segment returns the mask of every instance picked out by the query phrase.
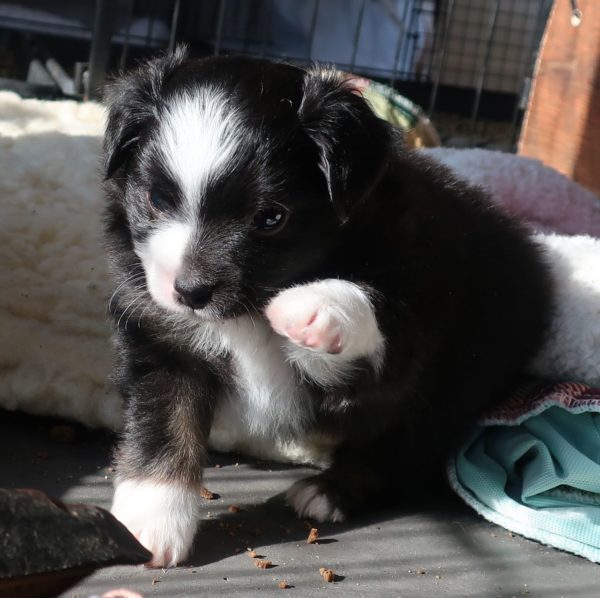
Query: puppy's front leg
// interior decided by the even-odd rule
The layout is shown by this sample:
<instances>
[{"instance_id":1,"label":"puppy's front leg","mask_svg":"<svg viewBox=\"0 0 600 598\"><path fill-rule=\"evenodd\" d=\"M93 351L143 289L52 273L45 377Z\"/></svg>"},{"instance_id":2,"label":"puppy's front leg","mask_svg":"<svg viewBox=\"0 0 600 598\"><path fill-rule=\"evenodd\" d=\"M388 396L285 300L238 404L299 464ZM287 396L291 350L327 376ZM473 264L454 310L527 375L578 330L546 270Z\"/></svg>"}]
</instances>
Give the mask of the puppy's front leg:
<instances>
[{"instance_id":1,"label":"puppy's front leg","mask_svg":"<svg viewBox=\"0 0 600 598\"><path fill-rule=\"evenodd\" d=\"M359 359L366 359L377 371L382 364L384 353L384 339L379 329L371 298L367 290L358 284L338 279L327 279L286 289L274 297L264 311L273 329L287 340L285 349L291 362L309 379L326 387L342 382L352 373L354 366Z\"/></svg>"},{"instance_id":2,"label":"puppy's front leg","mask_svg":"<svg viewBox=\"0 0 600 598\"><path fill-rule=\"evenodd\" d=\"M202 474L206 458L206 443L212 415L208 398L211 382L206 375L179 371L175 368L158 367L154 364L130 364L126 378L135 380L126 391L128 398L124 435L117 452L117 475L112 512L154 555L150 565L156 567L174 566L188 556L200 517L200 491Z\"/></svg>"}]
</instances>

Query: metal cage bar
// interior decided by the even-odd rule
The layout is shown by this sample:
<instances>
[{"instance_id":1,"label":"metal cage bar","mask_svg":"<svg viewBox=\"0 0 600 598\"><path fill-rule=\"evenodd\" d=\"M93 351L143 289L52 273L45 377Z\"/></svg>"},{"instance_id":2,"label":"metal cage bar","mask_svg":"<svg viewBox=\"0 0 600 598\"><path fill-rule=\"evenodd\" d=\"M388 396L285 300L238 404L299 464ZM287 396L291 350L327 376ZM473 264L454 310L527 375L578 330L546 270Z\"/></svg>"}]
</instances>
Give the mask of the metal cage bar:
<instances>
[{"instance_id":1,"label":"metal cage bar","mask_svg":"<svg viewBox=\"0 0 600 598\"><path fill-rule=\"evenodd\" d=\"M486 36L487 38L486 46L477 78L475 89L475 94L471 114L471 126L474 131L475 124L480 106L482 93L486 75L488 70L491 53L497 26L499 7L500 9L500 0L496 0L493 10L490 16L489 26L489 30Z\"/></svg>"},{"instance_id":2,"label":"metal cage bar","mask_svg":"<svg viewBox=\"0 0 600 598\"><path fill-rule=\"evenodd\" d=\"M90 28L71 23L47 25L55 35L83 38L87 34L91 41L87 96L91 98L102 84L109 59L111 43L120 46L116 63L120 68L159 45L172 51L178 40L185 40L198 52L217 55L227 51L304 62L321 60L364 76L381 80L409 95L414 89L429 115L448 110L449 88L464 90L460 108L475 130L475 125L489 109L490 92L504 94L510 121L516 131L525 93L551 0L328 0L297 1L283 0L156 0L140 3L129 0L95 0L96 15ZM42 31L45 24L32 22L30 18L3 17L0 5L0 25L22 31ZM344 47L331 57L326 54L334 41ZM374 46L383 58L376 59L369 54ZM380 19L382 35L372 23Z\"/></svg>"}]
</instances>

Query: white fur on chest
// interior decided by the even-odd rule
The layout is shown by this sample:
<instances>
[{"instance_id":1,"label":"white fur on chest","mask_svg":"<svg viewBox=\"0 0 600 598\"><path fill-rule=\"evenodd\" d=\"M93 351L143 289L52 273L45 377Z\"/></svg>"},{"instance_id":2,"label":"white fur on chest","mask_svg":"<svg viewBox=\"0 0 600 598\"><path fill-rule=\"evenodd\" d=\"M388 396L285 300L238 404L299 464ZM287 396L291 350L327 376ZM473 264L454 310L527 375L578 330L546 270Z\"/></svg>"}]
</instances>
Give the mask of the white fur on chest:
<instances>
[{"instance_id":1,"label":"white fur on chest","mask_svg":"<svg viewBox=\"0 0 600 598\"><path fill-rule=\"evenodd\" d=\"M319 465L326 464L331 442L309 440L303 432L312 419L311 403L282 349L283 341L260 316L244 316L235 319L204 325L195 338L198 349L207 354L229 354L231 361L232 380L230 388L220 397L214 417L209 440L210 448L225 452L236 451L266 459L313 463Z\"/></svg>"}]
</instances>

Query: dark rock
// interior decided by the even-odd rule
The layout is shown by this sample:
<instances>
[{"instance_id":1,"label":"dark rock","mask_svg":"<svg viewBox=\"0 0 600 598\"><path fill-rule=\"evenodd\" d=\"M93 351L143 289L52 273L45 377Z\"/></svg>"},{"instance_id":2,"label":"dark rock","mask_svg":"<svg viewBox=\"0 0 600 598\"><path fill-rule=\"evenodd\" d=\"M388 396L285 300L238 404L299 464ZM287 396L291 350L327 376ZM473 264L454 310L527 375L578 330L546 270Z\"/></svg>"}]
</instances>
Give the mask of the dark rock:
<instances>
[{"instance_id":1,"label":"dark rock","mask_svg":"<svg viewBox=\"0 0 600 598\"><path fill-rule=\"evenodd\" d=\"M149 561L152 555L135 539L125 527L103 508L87 505L67 505L36 490L14 490L0 489L0 596L48 597L57 595L98 568L120 564L141 564Z\"/></svg>"}]
</instances>

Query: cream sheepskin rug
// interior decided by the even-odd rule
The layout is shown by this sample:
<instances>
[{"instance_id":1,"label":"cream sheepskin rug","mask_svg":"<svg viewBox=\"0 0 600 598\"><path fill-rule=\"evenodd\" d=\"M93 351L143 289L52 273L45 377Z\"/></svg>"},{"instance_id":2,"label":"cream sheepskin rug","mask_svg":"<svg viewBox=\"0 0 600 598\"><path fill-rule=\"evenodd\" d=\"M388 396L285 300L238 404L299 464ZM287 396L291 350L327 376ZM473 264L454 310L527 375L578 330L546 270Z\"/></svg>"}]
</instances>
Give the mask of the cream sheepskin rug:
<instances>
[{"instance_id":1,"label":"cream sheepskin rug","mask_svg":"<svg viewBox=\"0 0 600 598\"><path fill-rule=\"evenodd\" d=\"M102 249L100 215L102 203L98 160L103 111L99 105L70 102L47 102L20 99L16 94L5 92L0 94L0 290L0 405L7 408L70 417L90 425L117 428L121 420L120 404L114 391L107 382L111 359L106 308L110 285Z\"/></svg>"},{"instance_id":2,"label":"cream sheepskin rug","mask_svg":"<svg viewBox=\"0 0 600 598\"><path fill-rule=\"evenodd\" d=\"M24 100L12 93L0 92L0 375L0 407L68 417L89 425L119 429L122 411L116 393L108 381L112 360L106 308L111 292L101 237L102 196L100 187L99 156L103 109L97 104ZM497 152L437 149L430 152L466 178L489 187L497 201L538 230L600 235L600 205L594 195L535 161ZM600 242L592 237L573 237L541 234L537 238L547 247L559 287L559 304L554 329L546 348L534 366L535 373L551 378L579 380L600 386Z\"/></svg>"}]
</instances>

